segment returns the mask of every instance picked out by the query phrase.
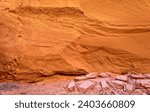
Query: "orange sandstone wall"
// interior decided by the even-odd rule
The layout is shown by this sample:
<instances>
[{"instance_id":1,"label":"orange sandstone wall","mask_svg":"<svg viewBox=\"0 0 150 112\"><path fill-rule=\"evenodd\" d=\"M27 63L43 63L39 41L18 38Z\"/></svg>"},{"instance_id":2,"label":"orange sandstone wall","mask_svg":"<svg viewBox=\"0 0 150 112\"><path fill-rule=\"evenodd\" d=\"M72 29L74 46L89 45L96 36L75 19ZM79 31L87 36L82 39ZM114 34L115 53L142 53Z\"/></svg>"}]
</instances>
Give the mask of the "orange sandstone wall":
<instances>
[{"instance_id":1,"label":"orange sandstone wall","mask_svg":"<svg viewBox=\"0 0 150 112\"><path fill-rule=\"evenodd\" d=\"M92 0L33 0L5 0L0 0L0 46L0 70L1 74L8 73L15 78L38 77L45 75L51 75L56 73L73 75L96 71L102 72L103 71L108 71L118 73L133 71L143 73L150 72L150 18L150 4L149 0Z\"/></svg>"}]
</instances>

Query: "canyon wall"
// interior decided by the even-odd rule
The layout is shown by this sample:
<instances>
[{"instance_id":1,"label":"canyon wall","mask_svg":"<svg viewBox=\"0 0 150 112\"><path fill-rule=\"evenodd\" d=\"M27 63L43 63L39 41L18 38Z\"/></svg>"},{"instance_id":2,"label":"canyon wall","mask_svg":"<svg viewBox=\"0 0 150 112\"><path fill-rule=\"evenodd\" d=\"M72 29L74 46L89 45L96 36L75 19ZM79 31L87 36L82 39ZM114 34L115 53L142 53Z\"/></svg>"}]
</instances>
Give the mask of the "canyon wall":
<instances>
[{"instance_id":1,"label":"canyon wall","mask_svg":"<svg viewBox=\"0 0 150 112\"><path fill-rule=\"evenodd\" d=\"M17 80L30 79L43 76L47 76L55 74L80 75L93 71L102 72L124 73L132 71L142 73L146 73L150 72L150 18L150 0L92 0L36 0L0 0L0 75L2 81L8 78Z\"/></svg>"}]
</instances>

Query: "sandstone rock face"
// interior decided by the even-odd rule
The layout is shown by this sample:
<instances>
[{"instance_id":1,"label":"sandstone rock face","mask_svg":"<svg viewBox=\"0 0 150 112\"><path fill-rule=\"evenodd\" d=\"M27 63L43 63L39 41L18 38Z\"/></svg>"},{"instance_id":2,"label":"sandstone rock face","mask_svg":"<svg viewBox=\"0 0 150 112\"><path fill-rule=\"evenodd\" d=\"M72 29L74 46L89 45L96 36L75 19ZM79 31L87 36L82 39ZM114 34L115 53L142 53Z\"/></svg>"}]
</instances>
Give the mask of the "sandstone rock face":
<instances>
[{"instance_id":1,"label":"sandstone rock face","mask_svg":"<svg viewBox=\"0 0 150 112\"><path fill-rule=\"evenodd\" d=\"M57 74L80 75L95 71L102 72L106 72L108 71L118 73L125 73L129 71L133 71L142 73L146 73L150 72L150 32L150 0L137 0L132 2L129 0L124 1L110 0L58 0L60 1L52 0L0 0L0 75L0 79L5 80L6 78L15 80L34 79L41 76Z\"/></svg>"}]
</instances>

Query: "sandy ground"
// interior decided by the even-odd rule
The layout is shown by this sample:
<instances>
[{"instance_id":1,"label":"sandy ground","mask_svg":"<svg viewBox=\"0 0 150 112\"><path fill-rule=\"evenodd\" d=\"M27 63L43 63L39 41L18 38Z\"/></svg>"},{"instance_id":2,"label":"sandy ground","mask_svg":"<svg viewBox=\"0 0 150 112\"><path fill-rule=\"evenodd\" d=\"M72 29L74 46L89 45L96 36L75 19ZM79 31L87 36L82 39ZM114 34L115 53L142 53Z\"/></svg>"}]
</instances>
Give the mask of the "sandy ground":
<instances>
[{"instance_id":1,"label":"sandy ground","mask_svg":"<svg viewBox=\"0 0 150 112\"><path fill-rule=\"evenodd\" d=\"M60 80L55 81L47 80L46 81L37 83L24 83L8 82L0 83L0 94L3 95L68 95L75 94L73 95L86 94L95 94L93 93L88 93L72 92L68 92L70 91L66 90L65 85L71 80L64 80L58 81Z\"/></svg>"},{"instance_id":2,"label":"sandy ground","mask_svg":"<svg viewBox=\"0 0 150 112\"><path fill-rule=\"evenodd\" d=\"M21 94L26 95L55 95L59 94L63 95L64 93L64 95L69 94L82 94L80 93L75 93L77 92L72 93L66 90L65 85L70 82L70 80L74 78L75 77L69 76L63 76L55 75L57 76L53 76L48 78L41 79L39 79L43 81L36 83L31 83L19 82L21 83L13 82L1 82L0 85L0 94L7 95L23 95Z\"/></svg>"}]
</instances>

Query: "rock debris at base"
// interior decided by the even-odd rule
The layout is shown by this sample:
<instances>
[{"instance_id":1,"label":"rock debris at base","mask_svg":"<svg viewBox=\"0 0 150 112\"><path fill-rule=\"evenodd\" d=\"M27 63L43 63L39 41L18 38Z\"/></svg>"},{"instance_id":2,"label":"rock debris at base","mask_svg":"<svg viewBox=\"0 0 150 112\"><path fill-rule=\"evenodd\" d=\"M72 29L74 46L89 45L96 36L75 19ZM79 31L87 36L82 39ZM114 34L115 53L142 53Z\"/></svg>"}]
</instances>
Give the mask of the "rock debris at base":
<instances>
[{"instance_id":1,"label":"rock debris at base","mask_svg":"<svg viewBox=\"0 0 150 112\"><path fill-rule=\"evenodd\" d=\"M61 79L57 77L59 76L55 76L55 80L54 81L54 76L45 78L41 81L32 83L22 82L1 82L0 85L0 94L3 95L18 95L22 94L29 95L150 95L150 74L144 74L128 73L123 75L119 74L115 74L107 72L105 73L98 73L94 72L89 74L76 77L66 78L60 77L64 79L59 80ZM63 76L66 77L68 76Z\"/></svg>"},{"instance_id":2,"label":"rock debris at base","mask_svg":"<svg viewBox=\"0 0 150 112\"><path fill-rule=\"evenodd\" d=\"M119 76L110 77L112 76L107 74L109 73L102 73L92 72L94 73L90 73L84 76L79 76L75 78L76 79L70 81L66 87L65 87L67 91L74 92L82 92L83 94L87 94L92 92L93 93L103 95L150 95L150 74L137 74L129 73L122 75L117 75Z\"/></svg>"}]
</instances>

